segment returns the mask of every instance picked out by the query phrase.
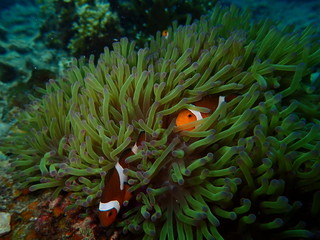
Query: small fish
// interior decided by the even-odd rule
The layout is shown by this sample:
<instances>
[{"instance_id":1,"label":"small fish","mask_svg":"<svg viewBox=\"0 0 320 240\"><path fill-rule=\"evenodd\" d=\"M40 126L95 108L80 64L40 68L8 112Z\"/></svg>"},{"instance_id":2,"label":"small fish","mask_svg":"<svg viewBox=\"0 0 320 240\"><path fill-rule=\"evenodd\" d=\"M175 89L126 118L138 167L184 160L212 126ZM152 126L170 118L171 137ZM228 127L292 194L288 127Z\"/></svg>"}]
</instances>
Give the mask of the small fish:
<instances>
[{"instance_id":1,"label":"small fish","mask_svg":"<svg viewBox=\"0 0 320 240\"><path fill-rule=\"evenodd\" d=\"M138 146L140 146L145 139L145 134L143 131L139 136L137 141L134 146L130 149L126 149L121 155L110 175L106 175L105 186L102 192L101 200L99 206L99 216L100 222L102 226L106 227L110 225L114 222L121 207L125 202L130 200L132 196L131 192L128 191L129 187L128 182L127 184L128 177L123 173L123 169L129 166L125 161L129 156L136 154L138 150Z\"/></svg>"},{"instance_id":2,"label":"small fish","mask_svg":"<svg viewBox=\"0 0 320 240\"><path fill-rule=\"evenodd\" d=\"M169 34L168 30L163 30L162 32L162 36L166 38L164 39L167 39L169 35Z\"/></svg>"},{"instance_id":3,"label":"small fish","mask_svg":"<svg viewBox=\"0 0 320 240\"><path fill-rule=\"evenodd\" d=\"M185 124L200 120L209 116L220 106L222 102L228 102L235 98L237 96L233 94L226 96L222 96L210 95L205 97L199 101L195 102L193 105L200 107L204 107L210 109L209 113L200 112L195 110L189 109L184 109L180 111L176 119L176 126L178 127ZM191 127L193 128L185 129L185 131L190 131L194 129L196 127Z\"/></svg>"}]
</instances>

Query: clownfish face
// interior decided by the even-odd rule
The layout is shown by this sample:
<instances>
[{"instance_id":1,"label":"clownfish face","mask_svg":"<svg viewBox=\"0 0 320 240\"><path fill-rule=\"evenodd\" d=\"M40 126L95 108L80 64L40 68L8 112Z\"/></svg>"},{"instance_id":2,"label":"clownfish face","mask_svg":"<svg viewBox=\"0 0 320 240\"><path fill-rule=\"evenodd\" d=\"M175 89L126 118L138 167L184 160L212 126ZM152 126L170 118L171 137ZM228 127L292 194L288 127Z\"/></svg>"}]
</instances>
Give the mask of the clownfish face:
<instances>
[{"instance_id":1,"label":"clownfish face","mask_svg":"<svg viewBox=\"0 0 320 240\"><path fill-rule=\"evenodd\" d=\"M117 216L117 211L114 207L113 209L111 209L107 211L99 211L99 217L101 225L105 227L110 226L115 220Z\"/></svg>"},{"instance_id":2,"label":"clownfish face","mask_svg":"<svg viewBox=\"0 0 320 240\"><path fill-rule=\"evenodd\" d=\"M205 113L194 110L188 109L184 109L180 111L176 119L176 126L178 127L182 125L190 123L207 117L213 112L214 112L219 105L220 101L219 97L211 95L205 97L199 101L195 102L193 105L200 107L204 107L209 109L210 111L209 113ZM187 129L183 129L186 131L190 131L194 129L196 127L194 127Z\"/></svg>"},{"instance_id":3,"label":"clownfish face","mask_svg":"<svg viewBox=\"0 0 320 240\"><path fill-rule=\"evenodd\" d=\"M210 95L205 97L199 101L195 102L196 103L192 104L198 107L204 107L209 109L211 111L208 113L201 112L194 110L188 109L184 109L179 112L175 122L177 127L196 121L200 120L209 116L219 107L221 103L225 101L228 102L235 98L236 97L235 93L230 95L225 97L226 96L220 96ZM186 131L190 131L196 128L194 127L190 127L192 128L184 129Z\"/></svg>"},{"instance_id":4,"label":"clownfish face","mask_svg":"<svg viewBox=\"0 0 320 240\"><path fill-rule=\"evenodd\" d=\"M176 119L176 126L179 126L196 121L197 119L195 114L191 111L187 109L183 109L178 115ZM193 127L194 128L185 129L186 131L190 131L195 128Z\"/></svg>"},{"instance_id":5,"label":"clownfish face","mask_svg":"<svg viewBox=\"0 0 320 240\"><path fill-rule=\"evenodd\" d=\"M163 30L162 32L162 36L166 38L167 39L169 35L169 34L168 30Z\"/></svg>"}]
</instances>

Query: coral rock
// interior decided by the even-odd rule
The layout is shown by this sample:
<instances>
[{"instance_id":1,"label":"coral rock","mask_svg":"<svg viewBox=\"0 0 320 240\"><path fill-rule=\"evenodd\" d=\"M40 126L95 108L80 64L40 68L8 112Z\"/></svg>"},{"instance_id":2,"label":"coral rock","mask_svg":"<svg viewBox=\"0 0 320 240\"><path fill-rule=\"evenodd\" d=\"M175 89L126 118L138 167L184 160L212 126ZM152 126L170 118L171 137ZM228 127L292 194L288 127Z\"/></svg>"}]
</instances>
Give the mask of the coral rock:
<instances>
[{"instance_id":1,"label":"coral rock","mask_svg":"<svg viewBox=\"0 0 320 240\"><path fill-rule=\"evenodd\" d=\"M0 212L0 236L2 236L11 231L10 220L11 222L11 214L9 213L4 212Z\"/></svg>"}]
</instances>

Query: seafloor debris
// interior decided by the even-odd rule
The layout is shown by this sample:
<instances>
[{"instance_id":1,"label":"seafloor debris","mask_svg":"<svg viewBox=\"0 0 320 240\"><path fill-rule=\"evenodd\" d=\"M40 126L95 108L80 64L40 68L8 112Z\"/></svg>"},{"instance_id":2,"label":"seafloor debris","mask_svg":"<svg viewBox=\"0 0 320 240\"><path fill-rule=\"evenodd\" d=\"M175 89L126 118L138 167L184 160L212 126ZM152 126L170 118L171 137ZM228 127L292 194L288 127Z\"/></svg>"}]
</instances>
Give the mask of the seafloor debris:
<instances>
[{"instance_id":1,"label":"seafloor debris","mask_svg":"<svg viewBox=\"0 0 320 240\"><path fill-rule=\"evenodd\" d=\"M11 222L11 214L9 213L4 212L0 212L0 236L1 236L11 231L10 220Z\"/></svg>"}]
</instances>

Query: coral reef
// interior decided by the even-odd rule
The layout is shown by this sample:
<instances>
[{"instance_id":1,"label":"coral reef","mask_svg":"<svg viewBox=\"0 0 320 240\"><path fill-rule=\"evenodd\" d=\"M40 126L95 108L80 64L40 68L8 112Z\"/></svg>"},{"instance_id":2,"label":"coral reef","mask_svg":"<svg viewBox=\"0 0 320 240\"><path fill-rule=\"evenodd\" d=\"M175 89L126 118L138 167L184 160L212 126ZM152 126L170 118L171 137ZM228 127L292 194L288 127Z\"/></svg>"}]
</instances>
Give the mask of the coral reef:
<instances>
[{"instance_id":1,"label":"coral reef","mask_svg":"<svg viewBox=\"0 0 320 240\"><path fill-rule=\"evenodd\" d=\"M73 24L73 28L76 32L73 38L71 39L69 47L71 50L71 54L78 55L85 50L91 54L94 48L95 50L97 45L103 47L112 43L114 38L119 35L120 28L118 20L118 16L110 11L110 5L111 4L99 1L95 1L93 5L86 4L82 3L81 5L76 4L76 10L78 17L78 21ZM102 49L97 49L98 51Z\"/></svg>"},{"instance_id":2,"label":"coral reef","mask_svg":"<svg viewBox=\"0 0 320 240\"><path fill-rule=\"evenodd\" d=\"M67 208L97 206L105 183L105 176L115 165L123 151L133 146L140 132L146 132L146 139L139 148L138 153L126 159L130 166L124 173L129 177L130 190L134 197L122 211L113 227L121 230L121 238L162 239L282 239L319 237L320 189L320 105L320 79L313 75L320 60L319 40L315 29L309 27L300 32L293 33L293 27L277 28L272 21L265 20L250 24L250 14L234 7L224 8L217 5L210 16L205 16L191 24L189 18L185 26L174 25L168 29L169 38L161 37L159 32L144 49L135 50L135 43L124 38L113 44L113 50L105 48L96 65L92 56L87 63L84 59L75 60L71 69L60 79L52 80L40 91L45 95L41 98L34 98L32 104L19 117L19 131L12 132L8 137L1 140L3 150L12 154L13 173L22 183L22 188L31 184L30 191L54 188L53 198L58 197L61 191L67 191L75 202ZM207 111L191 104L209 95L226 95L231 93L238 96L234 99L224 103L210 116L182 127L176 127L173 122L178 113L184 108ZM191 127L197 127L192 131L183 131Z\"/></svg>"},{"instance_id":3,"label":"coral reef","mask_svg":"<svg viewBox=\"0 0 320 240\"><path fill-rule=\"evenodd\" d=\"M42 14L46 16L46 20L42 27L43 39L50 47L61 48L70 51L73 56L79 56L84 55L97 54L101 52L105 46L111 45L115 38L119 38L121 31L118 14L111 11L109 1L94 0L72 1L58 1L38 0L37 2L41 4Z\"/></svg>"},{"instance_id":4,"label":"coral reef","mask_svg":"<svg viewBox=\"0 0 320 240\"><path fill-rule=\"evenodd\" d=\"M105 46L111 47L113 42L123 36L136 40L138 46L142 47L147 40L159 30L164 30L171 25L173 20L178 20L180 24L185 22L187 15L191 15L195 19L208 12L217 1L195 0L188 1L184 0L166 1L161 0L143 1L138 0L130 1L112 1L100 0L64 1L38 0L37 2L41 4L43 13L47 18L42 28L44 40L51 47L62 48L70 51L72 55L78 57L83 55L88 56L91 54L98 56Z\"/></svg>"},{"instance_id":5,"label":"coral reef","mask_svg":"<svg viewBox=\"0 0 320 240\"><path fill-rule=\"evenodd\" d=\"M54 77L54 72L58 72L58 61L65 55L60 51L49 49L42 43L37 41L39 35L39 31L42 21L39 16L38 8L36 6L29 4L22 5L16 4L0 12L0 119L5 118L10 110L8 106L17 105L21 106L26 103L27 95L32 92L32 85L40 85L47 81L50 77Z\"/></svg>"},{"instance_id":6,"label":"coral reef","mask_svg":"<svg viewBox=\"0 0 320 240\"><path fill-rule=\"evenodd\" d=\"M125 36L136 41L138 46L143 46L146 41L151 39L157 31L162 31L167 29L173 21L178 21L179 24L184 24L188 16L194 19L199 19L201 15L206 14L215 5L217 1L197 0L176 0L172 1L166 0L154 0L150 1L132 0L127 0L121 1L109 0L113 10L117 12L120 17L121 15L120 22L122 27L125 31Z\"/></svg>"}]
</instances>

